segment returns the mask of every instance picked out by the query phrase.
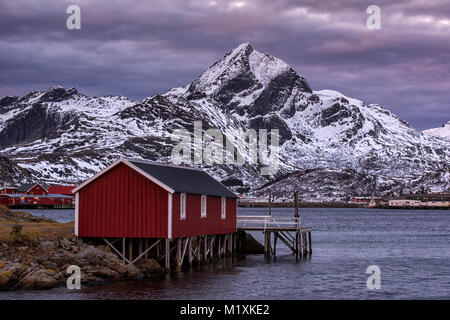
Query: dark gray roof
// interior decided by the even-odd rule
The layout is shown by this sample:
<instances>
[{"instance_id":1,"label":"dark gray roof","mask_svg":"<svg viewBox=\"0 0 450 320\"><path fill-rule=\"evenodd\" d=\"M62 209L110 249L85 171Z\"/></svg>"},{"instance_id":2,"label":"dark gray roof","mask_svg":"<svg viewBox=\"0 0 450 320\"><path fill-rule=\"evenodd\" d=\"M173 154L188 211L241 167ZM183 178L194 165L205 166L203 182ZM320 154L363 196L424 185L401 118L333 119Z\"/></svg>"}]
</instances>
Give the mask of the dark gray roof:
<instances>
[{"instance_id":1,"label":"dark gray roof","mask_svg":"<svg viewBox=\"0 0 450 320\"><path fill-rule=\"evenodd\" d=\"M154 163L136 160L126 159L137 167L174 190L178 192L205 195L218 196L222 197L237 198L235 194L223 185L201 169L186 167Z\"/></svg>"},{"instance_id":2,"label":"dark gray roof","mask_svg":"<svg viewBox=\"0 0 450 320\"><path fill-rule=\"evenodd\" d=\"M30 183L26 184L23 184L17 188L17 191L21 192L25 192L29 190L34 186L37 184L35 183Z\"/></svg>"}]
</instances>

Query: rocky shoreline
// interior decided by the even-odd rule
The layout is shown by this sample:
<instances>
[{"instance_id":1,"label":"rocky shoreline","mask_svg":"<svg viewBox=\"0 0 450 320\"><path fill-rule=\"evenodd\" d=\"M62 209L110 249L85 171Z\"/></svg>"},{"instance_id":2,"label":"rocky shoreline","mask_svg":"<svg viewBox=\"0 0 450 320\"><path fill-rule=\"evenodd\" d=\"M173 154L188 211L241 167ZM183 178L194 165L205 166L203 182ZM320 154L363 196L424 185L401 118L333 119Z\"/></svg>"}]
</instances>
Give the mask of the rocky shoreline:
<instances>
[{"instance_id":1,"label":"rocky shoreline","mask_svg":"<svg viewBox=\"0 0 450 320\"><path fill-rule=\"evenodd\" d=\"M72 274L67 272L69 266L74 265L80 268L82 285L98 285L115 281L157 277L164 275L164 270L155 259L142 259L133 265L122 263L118 256L110 251L110 248L103 245L91 245L79 239L72 233L73 224L62 224L49 219L36 217L27 213L10 211L7 207L0 206L0 291L27 289L48 289L60 286L65 286L68 278Z\"/></svg>"},{"instance_id":2,"label":"rocky shoreline","mask_svg":"<svg viewBox=\"0 0 450 320\"><path fill-rule=\"evenodd\" d=\"M81 286L87 286L100 285L123 280L136 280L146 278L162 278L165 274L165 270L156 259L141 259L134 264L125 264L107 245L93 245L82 240L73 235L73 223L65 224L48 219L36 217L24 212L14 212L0 205L0 291L21 290L33 290L48 289L65 285L72 272L68 272L69 266L76 266L80 268L81 274ZM240 245L239 250L241 254L259 254L264 252L264 247L249 234L241 231L237 234Z\"/></svg>"},{"instance_id":3,"label":"rocky shoreline","mask_svg":"<svg viewBox=\"0 0 450 320\"><path fill-rule=\"evenodd\" d=\"M9 245L3 242L0 246L0 290L35 289L47 289L65 285L70 274L66 271L71 264L79 267L81 271L81 285L99 285L114 281L138 279L164 275L164 270L155 259L143 259L134 265L123 264L115 254L110 252L109 248L101 245L97 246L89 245L74 237L75 238L61 238L53 240L43 239L36 239L20 245Z\"/></svg>"}]
</instances>

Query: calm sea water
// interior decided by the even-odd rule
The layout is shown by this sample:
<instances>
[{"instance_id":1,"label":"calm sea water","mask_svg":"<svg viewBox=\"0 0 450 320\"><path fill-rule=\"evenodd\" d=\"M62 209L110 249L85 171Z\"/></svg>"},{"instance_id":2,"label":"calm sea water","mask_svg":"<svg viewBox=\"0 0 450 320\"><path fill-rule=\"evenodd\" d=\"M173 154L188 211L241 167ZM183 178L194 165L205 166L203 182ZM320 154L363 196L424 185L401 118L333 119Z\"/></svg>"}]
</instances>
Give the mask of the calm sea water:
<instances>
[{"instance_id":1,"label":"calm sea water","mask_svg":"<svg viewBox=\"0 0 450 320\"><path fill-rule=\"evenodd\" d=\"M278 246L276 261L266 261L262 255L247 255L244 259L231 263L221 268L206 268L202 270L185 272L159 280L127 281L99 287L87 287L77 291L60 288L44 291L21 291L0 293L0 299L450 299L450 210L401 210L302 208L301 213L303 225L313 227L312 239L313 255L309 258L296 261L287 248ZM366 270L369 265L378 265L381 270L381 290L368 290L366 286L367 277ZM62 222L73 220L73 210L29 210L34 214L46 216ZM239 208L239 214L266 214L266 209ZM273 209L273 215L288 216L292 214L292 209ZM263 241L262 232L253 234L258 240Z\"/></svg>"}]
</instances>

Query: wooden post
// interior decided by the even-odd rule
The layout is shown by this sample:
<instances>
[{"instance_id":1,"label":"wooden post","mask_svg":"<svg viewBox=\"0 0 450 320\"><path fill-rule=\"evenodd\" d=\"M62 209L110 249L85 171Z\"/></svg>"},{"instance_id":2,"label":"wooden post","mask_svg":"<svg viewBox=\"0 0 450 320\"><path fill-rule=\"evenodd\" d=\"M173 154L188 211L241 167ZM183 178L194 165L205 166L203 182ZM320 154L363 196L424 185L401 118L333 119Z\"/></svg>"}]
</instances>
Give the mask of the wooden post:
<instances>
[{"instance_id":1,"label":"wooden post","mask_svg":"<svg viewBox=\"0 0 450 320\"><path fill-rule=\"evenodd\" d=\"M298 192L296 189L294 192L294 202L295 210L294 217L298 218L299 217L298 208Z\"/></svg>"},{"instance_id":2,"label":"wooden post","mask_svg":"<svg viewBox=\"0 0 450 320\"><path fill-rule=\"evenodd\" d=\"M126 242L125 238L122 238L122 262L125 263L125 249L126 243L124 242Z\"/></svg>"},{"instance_id":3,"label":"wooden post","mask_svg":"<svg viewBox=\"0 0 450 320\"><path fill-rule=\"evenodd\" d=\"M229 250L231 256L233 253L233 234L231 234L233 233L229 234Z\"/></svg>"},{"instance_id":4,"label":"wooden post","mask_svg":"<svg viewBox=\"0 0 450 320\"><path fill-rule=\"evenodd\" d=\"M131 240L134 240L130 238L129 241L129 259L127 260L132 261L133 261L132 243L133 241Z\"/></svg>"},{"instance_id":5,"label":"wooden post","mask_svg":"<svg viewBox=\"0 0 450 320\"><path fill-rule=\"evenodd\" d=\"M180 238L178 238L177 243L177 249L176 260L177 264L176 269L177 272L181 271L181 255L182 239Z\"/></svg>"},{"instance_id":6,"label":"wooden post","mask_svg":"<svg viewBox=\"0 0 450 320\"><path fill-rule=\"evenodd\" d=\"M138 252L138 256L140 256L142 254L143 250L143 242L141 237L139 240Z\"/></svg>"},{"instance_id":7,"label":"wooden post","mask_svg":"<svg viewBox=\"0 0 450 320\"><path fill-rule=\"evenodd\" d=\"M149 249L148 248L148 242L149 242L147 238L145 240L145 250ZM147 258L148 260L148 252L146 252L144 256L146 260ZM159 250L157 253L157 260L159 257ZM159 245L157 245L157 248L159 248Z\"/></svg>"},{"instance_id":8,"label":"wooden post","mask_svg":"<svg viewBox=\"0 0 450 320\"><path fill-rule=\"evenodd\" d=\"M211 236L210 241L210 254L211 262L214 257L214 244L215 236Z\"/></svg>"},{"instance_id":9,"label":"wooden post","mask_svg":"<svg viewBox=\"0 0 450 320\"><path fill-rule=\"evenodd\" d=\"M275 259L276 257L276 246L277 244L278 232L274 232L274 240L273 255Z\"/></svg>"},{"instance_id":10,"label":"wooden post","mask_svg":"<svg viewBox=\"0 0 450 320\"><path fill-rule=\"evenodd\" d=\"M165 266L166 272L170 272L170 240L166 238L165 241Z\"/></svg>"},{"instance_id":11,"label":"wooden post","mask_svg":"<svg viewBox=\"0 0 450 320\"><path fill-rule=\"evenodd\" d=\"M270 217L271 214L271 191L269 191L269 195L268 208L268 213Z\"/></svg>"},{"instance_id":12,"label":"wooden post","mask_svg":"<svg viewBox=\"0 0 450 320\"><path fill-rule=\"evenodd\" d=\"M297 231L296 230L295 237L295 251L296 259L298 259L299 255L299 235Z\"/></svg>"},{"instance_id":13,"label":"wooden post","mask_svg":"<svg viewBox=\"0 0 450 320\"><path fill-rule=\"evenodd\" d=\"M306 257L307 255L307 235L305 232L301 235L303 235L303 257Z\"/></svg>"},{"instance_id":14,"label":"wooden post","mask_svg":"<svg viewBox=\"0 0 450 320\"><path fill-rule=\"evenodd\" d=\"M189 237L188 240L188 258L189 266L192 267L192 259L193 261L192 252L192 237Z\"/></svg>"},{"instance_id":15,"label":"wooden post","mask_svg":"<svg viewBox=\"0 0 450 320\"><path fill-rule=\"evenodd\" d=\"M223 249L224 257L226 257L228 253L227 251L228 243L228 235L226 234L224 235L223 236L224 240L223 245Z\"/></svg>"},{"instance_id":16,"label":"wooden post","mask_svg":"<svg viewBox=\"0 0 450 320\"><path fill-rule=\"evenodd\" d=\"M208 251L207 249L208 245L207 236L205 236L204 239L204 262L206 263L208 259Z\"/></svg>"},{"instance_id":17,"label":"wooden post","mask_svg":"<svg viewBox=\"0 0 450 320\"><path fill-rule=\"evenodd\" d=\"M265 257L269 257L270 255L270 247L269 249L270 243L270 232L266 230L265 232L264 230L264 253Z\"/></svg>"},{"instance_id":18,"label":"wooden post","mask_svg":"<svg viewBox=\"0 0 450 320\"><path fill-rule=\"evenodd\" d=\"M312 246L311 235L311 231L308 232L309 242L309 253L311 256L312 252Z\"/></svg>"},{"instance_id":19,"label":"wooden post","mask_svg":"<svg viewBox=\"0 0 450 320\"><path fill-rule=\"evenodd\" d=\"M197 259L199 263L202 261L201 251L200 250L202 246L201 247L202 240L199 235L197 238Z\"/></svg>"}]
</instances>

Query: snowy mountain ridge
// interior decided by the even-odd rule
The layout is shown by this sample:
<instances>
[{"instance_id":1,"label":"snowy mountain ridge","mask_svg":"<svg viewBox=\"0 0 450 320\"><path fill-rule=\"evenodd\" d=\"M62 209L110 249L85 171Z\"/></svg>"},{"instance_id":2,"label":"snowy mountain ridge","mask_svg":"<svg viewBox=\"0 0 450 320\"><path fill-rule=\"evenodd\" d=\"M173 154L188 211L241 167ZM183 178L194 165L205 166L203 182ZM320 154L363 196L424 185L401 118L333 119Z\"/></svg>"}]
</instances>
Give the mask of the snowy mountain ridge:
<instances>
[{"instance_id":1,"label":"snowy mountain ridge","mask_svg":"<svg viewBox=\"0 0 450 320\"><path fill-rule=\"evenodd\" d=\"M207 171L238 192L248 191L260 194L267 193L275 181L280 195L294 188L303 190L305 198L338 198L350 194L385 194L401 190L414 191L424 187L432 191L440 191L449 189L450 173L450 142L418 131L380 105L368 104L331 90L313 91L307 81L282 60L254 50L247 42L229 52L190 84L140 101L131 101L123 96L87 97L76 90L53 87L45 91L35 91L23 97L6 97L0 100L0 160L8 164L9 172L0 172L4 181L39 179L45 182L81 182L110 163L119 155L161 161L170 161L171 151L175 143L172 139L174 130L182 128L193 132L194 121L202 121L204 130L217 127L235 145L239 153L245 154L245 143L239 133L249 129L278 129L280 133L280 170L274 177L260 176L259 166L243 164L203 166Z\"/></svg>"},{"instance_id":2,"label":"snowy mountain ridge","mask_svg":"<svg viewBox=\"0 0 450 320\"><path fill-rule=\"evenodd\" d=\"M440 137L450 140L450 119L448 122L443 125L444 126L437 128L433 128L422 131L426 134L433 135L433 136Z\"/></svg>"}]
</instances>

